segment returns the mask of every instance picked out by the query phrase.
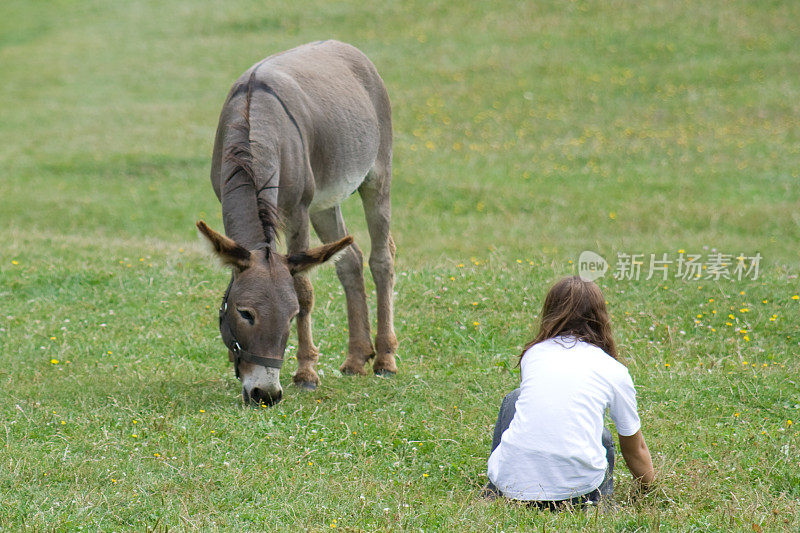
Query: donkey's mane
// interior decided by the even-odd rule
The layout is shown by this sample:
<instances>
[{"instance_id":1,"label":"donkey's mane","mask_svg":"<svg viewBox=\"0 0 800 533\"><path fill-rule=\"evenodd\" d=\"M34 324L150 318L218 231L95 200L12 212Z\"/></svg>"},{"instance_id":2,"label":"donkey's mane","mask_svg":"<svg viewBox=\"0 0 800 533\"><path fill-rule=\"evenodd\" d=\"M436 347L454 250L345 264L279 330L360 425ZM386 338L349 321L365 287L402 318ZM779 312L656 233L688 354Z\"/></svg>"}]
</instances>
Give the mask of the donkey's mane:
<instances>
[{"instance_id":1,"label":"donkey's mane","mask_svg":"<svg viewBox=\"0 0 800 533\"><path fill-rule=\"evenodd\" d=\"M246 85L246 93L245 108L241 115L240 120L231 124L230 129L238 131L241 135L238 139L230 143L226 148L224 158L234 166L226 180L227 182L239 173L243 173L252 185L253 192L256 198L259 219L261 223L268 250L278 236L277 227L280 222L277 206L271 204L260 196L261 192L267 189L278 188L278 185L271 185L272 176L261 189L257 189L256 176L250 137L250 116L251 102L256 71L261 64L257 64L253 69ZM238 94L244 87L240 86L233 91L232 95Z\"/></svg>"}]
</instances>

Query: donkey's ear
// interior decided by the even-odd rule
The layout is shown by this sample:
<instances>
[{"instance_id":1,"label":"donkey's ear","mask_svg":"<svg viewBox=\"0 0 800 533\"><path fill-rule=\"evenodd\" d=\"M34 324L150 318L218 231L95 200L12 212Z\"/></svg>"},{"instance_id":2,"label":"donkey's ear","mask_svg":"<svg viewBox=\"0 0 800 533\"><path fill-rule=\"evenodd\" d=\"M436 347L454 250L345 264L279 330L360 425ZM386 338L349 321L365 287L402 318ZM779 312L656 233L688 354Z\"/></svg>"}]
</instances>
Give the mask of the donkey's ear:
<instances>
[{"instance_id":1,"label":"donkey's ear","mask_svg":"<svg viewBox=\"0 0 800 533\"><path fill-rule=\"evenodd\" d=\"M211 229L201 220L196 223L197 228L206 238L212 246L214 251L225 264L244 270L249 267L251 255L250 251L241 246L231 239Z\"/></svg>"},{"instance_id":2,"label":"donkey's ear","mask_svg":"<svg viewBox=\"0 0 800 533\"><path fill-rule=\"evenodd\" d=\"M341 240L328 244L301 252L290 254L287 258L290 270L293 275L323 263L353 243L353 237L348 235Z\"/></svg>"}]
</instances>

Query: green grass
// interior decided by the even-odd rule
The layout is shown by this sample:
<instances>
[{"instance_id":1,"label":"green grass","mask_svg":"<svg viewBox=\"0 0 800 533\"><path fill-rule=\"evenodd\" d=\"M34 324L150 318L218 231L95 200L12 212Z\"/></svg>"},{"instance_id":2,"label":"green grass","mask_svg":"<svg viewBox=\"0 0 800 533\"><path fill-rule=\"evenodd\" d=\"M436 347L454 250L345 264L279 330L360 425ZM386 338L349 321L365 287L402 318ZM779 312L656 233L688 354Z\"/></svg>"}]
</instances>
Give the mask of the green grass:
<instances>
[{"instance_id":1,"label":"green grass","mask_svg":"<svg viewBox=\"0 0 800 533\"><path fill-rule=\"evenodd\" d=\"M795 531L800 524L800 421L798 284L800 116L800 54L797 50L799 5L791 2L399 2L374 5L357 2L33 2L10 0L0 21L0 229L0 384L0 529L297 529L505 531L543 529L710 531ZM227 276L204 250L192 225L200 217L221 229L220 209L207 177L219 108L231 82L265 54L324 37L352 42L371 56L385 80L393 102L395 131L393 230L398 246L396 303L400 374L394 379L340 377L337 370L347 346L343 293L330 266L317 270L314 325L324 383L314 394L289 388L292 361L284 368L285 400L272 409L245 409L216 328L216 310ZM657 490L640 501L629 501L630 477L619 459L614 507L601 513L552 514L477 499L499 399L519 382L514 356L533 333L544 293L557 278L575 272L577 256L587 248L613 260L620 253L762 253L762 272L757 280L631 281L602 278L617 340L639 391L640 413L660 479ZM348 224L362 247L369 248L360 207L354 198L344 205Z\"/></svg>"}]
</instances>

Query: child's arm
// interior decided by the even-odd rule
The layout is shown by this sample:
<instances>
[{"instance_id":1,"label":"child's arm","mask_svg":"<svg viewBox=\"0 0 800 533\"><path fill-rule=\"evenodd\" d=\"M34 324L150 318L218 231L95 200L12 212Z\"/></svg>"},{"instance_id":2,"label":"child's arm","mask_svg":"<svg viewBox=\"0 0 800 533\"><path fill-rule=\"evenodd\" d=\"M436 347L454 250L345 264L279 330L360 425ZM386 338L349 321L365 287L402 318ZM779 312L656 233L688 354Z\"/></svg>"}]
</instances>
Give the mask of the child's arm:
<instances>
[{"instance_id":1,"label":"child's arm","mask_svg":"<svg viewBox=\"0 0 800 533\"><path fill-rule=\"evenodd\" d=\"M619 435L619 439L621 452L626 463L633 476L639 483L642 489L647 490L654 480L655 474L650 453L640 429L634 435L628 436Z\"/></svg>"}]
</instances>

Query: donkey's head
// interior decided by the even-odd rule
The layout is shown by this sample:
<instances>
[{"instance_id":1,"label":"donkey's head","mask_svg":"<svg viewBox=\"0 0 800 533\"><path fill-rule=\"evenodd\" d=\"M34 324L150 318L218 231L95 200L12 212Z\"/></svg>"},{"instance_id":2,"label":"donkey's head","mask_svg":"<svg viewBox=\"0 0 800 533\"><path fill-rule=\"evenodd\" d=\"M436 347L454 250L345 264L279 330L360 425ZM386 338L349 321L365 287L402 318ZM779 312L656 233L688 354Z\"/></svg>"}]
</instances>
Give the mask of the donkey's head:
<instances>
[{"instance_id":1,"label":"donkey's head","mask_svg":"<svg viewBox=\"0 0 800 533\"><path fill-rule=\"evenodd\" d=\"M273 405L280 401L282 393L279 377L292 319L300 312L293 276L327 260L353 242L350 236L331 244L286 256L272 251L267 246L250 251L233 240L210 229L202 220L196 226L208 240L221 260L232 269L232 280L225 294L219 315L219 325L222 338L229 351L229 359L234 362L236 374L242 382L242 394L245 401L260 404Z\"/></svg>"}]
</instances>

